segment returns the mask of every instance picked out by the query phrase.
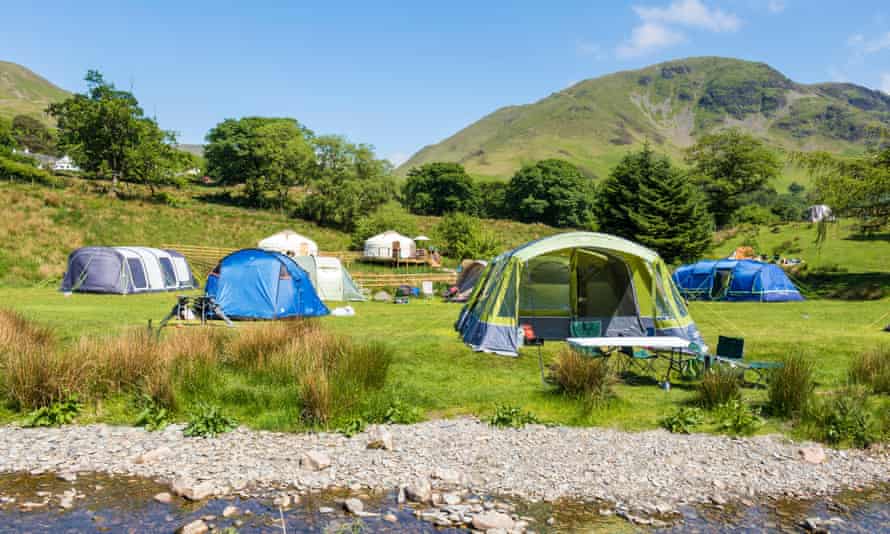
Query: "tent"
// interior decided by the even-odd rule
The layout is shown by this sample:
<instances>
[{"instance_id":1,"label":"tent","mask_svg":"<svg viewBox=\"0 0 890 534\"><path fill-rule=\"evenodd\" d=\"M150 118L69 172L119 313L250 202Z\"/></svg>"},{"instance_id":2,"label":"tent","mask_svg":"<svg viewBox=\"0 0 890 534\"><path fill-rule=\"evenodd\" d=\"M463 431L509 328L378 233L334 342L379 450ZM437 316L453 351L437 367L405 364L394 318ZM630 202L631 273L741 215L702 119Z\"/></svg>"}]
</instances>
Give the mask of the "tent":
<instances>
[{"instance_id":1,"label":"tent","mask_svg":"<svg viewBox=\"0 0 890 534\"><path fill-rule=\"evenodd\" d=\"M309 317L327 315L329 311L319 298L312 285L310 277L293 259L281 253L259 249L244 249L232 253L221 260L208 277L205 289L206 295L213 297L228 317L234 319L276 319L292 317Z\"/></svg>"},{"instance_id":2,"label":"tent","mask_svg":"<svg viewBox=\"0 0 890 534\"><path fill-rule=\"evenodd\" d=\"M461 270L457 278L456 283L457 291L448 299L453 302L466 302L469 298L474 288L484 271L487 265L487 261L477 260L464 260L461 266Z\"/></svg>"},{"instance_id":3,"label":"tent","mask_svg":"<svg viewBox=\"0 0 890 534\"><path fill-rule=\"evenodd\" d=\"M501 255L490 262L461 313L455 326L466 343L476 350L516 356L522 337L520 325L530 325L539 338L553 340L566 339L574 327L599 331L600 336L637 336L670 335L681 337L705 347L702 339L670 277L667 267L656 253L635 243L611 235L585 232L569 232L533 241Z\"/></svg>"},{"instance_id":4,"label":"tent","mask_svg":"<svg viewBox=\"0 0 890 534\"><path fill-rule=\"evenodd\" d=\"M824 220L831 221L833 216L832 211L829 206L822 204L810 206L807 210L807 220L812 223L820 222Z\"/></svg>"},{"instance_id":5,"label":"tent","mask_svg":"<svg viewBox=\"0 0 890 534\"><path fill-rule=\"evenodd\" d=\"M80 292L124 294L191 289L199 287L184 256L176 251L144 247L108 247L96 246L77 249L69 255L67 269L62 281L61 290L67 292Z\"/></svg>"},{"instance_id":6,"label":"tent","mask_svg":"<svg viewBox=\"0 0 890 534\"><path fill-rule=\"evenodd\" d=\"M318 246L316 242L291 230L284 230L259 241L258 248L262 249L275 251L292 257L299 256L314 256L318 254Z\"/></svg>"},{"instance_id":7,"label":"tent","mask_svg":"<svg viewBox=\"0 0 890 534\"><path fill-rule=\"evenodd\" d=\"M395 258L402 259L416 257L416 244L414 240L395 231L386 231L386 232L373 236L365 241L364 246L364 257L371 258Z\"/></svg>"},{"instance_id":8,"label":"tent","mask_svg":"<svg viewBox=\"0 0 890 534\"><path fill-rule=\"evenodd\" d=\"M324 301L361 301L366 300L346 269L342 265L339 259L332 257L310 256L298 256L293 258L300 267L309 274L311 282L320 298Z\"/></svg>"},{"instance_id":9,"label":"tent","mask_svg":"<svg viewBox=\"0 0 890 534\"><path fill-rule=\"evenodd\" d=\"M803 296L778 265L751 260L707 260L692 264L682 266L675 271L673 278L683 295L690 300L759 301L766 302L799 301L804 300Z\"/></svg>"}]
</instances>

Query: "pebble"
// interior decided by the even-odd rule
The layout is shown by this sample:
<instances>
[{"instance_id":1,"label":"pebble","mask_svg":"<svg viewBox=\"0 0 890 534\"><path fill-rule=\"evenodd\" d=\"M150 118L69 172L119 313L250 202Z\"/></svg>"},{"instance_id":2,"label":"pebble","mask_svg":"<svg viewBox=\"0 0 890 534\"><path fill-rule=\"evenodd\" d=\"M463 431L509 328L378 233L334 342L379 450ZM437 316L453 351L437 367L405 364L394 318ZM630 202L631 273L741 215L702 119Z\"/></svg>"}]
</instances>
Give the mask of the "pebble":
<instances>
[{"instance_id":1,"label":"pebble","mask_svg":"<svg viewBox=\"0 0 890 534\"><path fill-rule=\"evenodd\" d=\"M157 494L153 497L155 501L160 502L158 503L168 504L172 502L172 495L167 492L162 492Z\"/></svg>"},{"instance_id":2,"label":"pebble","mask_svg":"<svg viewBox=\"0 0 890 534\"><path fill-rule=\"evenodd\" d=\"M364 505L360 499L354 498L349 498L344 501L344 508L349 512L355 515L361 515L364 511Z\"/></svg>"},{"instance_id":3,"label":"pebble","mask_svg":"<svg viewBox=\"0 0 890 534\"><path fill-rule=\"evenodd\" d=\"M203 534L209 531L208 525L201 519L197 519L180 527L177 531L178 534Z\"/></svg>"},{"instance_id":4,"label":"pebble","mask_svg":"<svg viewBox=\"0 0 890 534\"><path fill-rule=\"evenodd\" d=\"M232 505L228 505L223 509L222 513L222 517L229 518L234 516L239 515L240 511L236 506Z\"/></svg>"}]
</instances>

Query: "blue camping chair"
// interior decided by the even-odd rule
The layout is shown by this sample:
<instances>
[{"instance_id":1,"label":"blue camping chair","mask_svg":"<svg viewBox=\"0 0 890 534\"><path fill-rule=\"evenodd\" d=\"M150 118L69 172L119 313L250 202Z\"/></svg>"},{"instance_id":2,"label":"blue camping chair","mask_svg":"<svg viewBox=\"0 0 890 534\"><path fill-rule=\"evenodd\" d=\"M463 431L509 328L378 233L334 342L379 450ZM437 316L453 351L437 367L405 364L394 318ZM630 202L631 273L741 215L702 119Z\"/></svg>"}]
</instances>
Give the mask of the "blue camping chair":
<instances>
[{"instance_id":1,"label":"blue camping chair","mask_svg":"<svg viewBox=\"0 0 890 534\"><path fill-rule=\"evenodd\" d=\"M784 366L781 362L747 361L743 361L744 351L744 339L724 336L719 336L715 355L711 358L719 363L723 363L743 369L743 373L749 370L754 372L757 377L756 383L760 383L765 385L770 371Z\"/></svg>"}]
</instances>

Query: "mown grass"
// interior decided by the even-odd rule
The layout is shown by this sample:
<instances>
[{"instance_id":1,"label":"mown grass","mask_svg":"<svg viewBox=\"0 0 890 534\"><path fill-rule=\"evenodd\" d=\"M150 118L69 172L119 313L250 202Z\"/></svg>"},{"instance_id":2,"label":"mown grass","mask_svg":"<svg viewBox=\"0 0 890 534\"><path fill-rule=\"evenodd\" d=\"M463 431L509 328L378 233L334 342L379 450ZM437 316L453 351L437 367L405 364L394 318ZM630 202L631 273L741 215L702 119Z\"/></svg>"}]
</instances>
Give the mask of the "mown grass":
<instances>
[{"instance_id":1,"label":"mown grass","mask_svg":"<svg viewBox=\"0 0 890 534\"><path fill-rule=\"evenodd\" d=\"M326 331L362 342L380 341L392 348L392 361L385 379L385 389L396 392L406 403L420 408L430 417L470 414L489 416L497 405L516 406L547 422L572 425L599 425L631 430L658 428L659 421L681 407L696 405L696 383L676 379L670 392L656 387L656 376L613 384L614 397L607 404L593 406L542 384L535 348L523 349L519 359L475 353L464 346L452 328L460 306L434 301L413 300L410 304L354 303L357 315L349 318L326 317L319 321ZM884 324L874 322L887 312L889 300L854 302L819 300L781 304L734 303L691 303L691 312L711 347L719 334L745 337L747 359L777 360L804 349L813 364L817 396L840 388L848 382L850 364L856 356L887 341L890 334L880 331ZM128 296L75 295L67 297L50 288L0 288L0 301L57 330L62 342L74 342L85 334L108 336L146 323L147 318L160 319L175 302L171 294ZM264 429L300 429L301 405L299 389L283 387L271 376L224 368L211 375L198 375L193 379L201 386L194 391L210 391L211 400L227 405L241 423ZM125 422L125 401L111 397L102 404L101 413L89 415L95 419ZM768 397L765 389L742 388L743 400L765 406ZM553 363L564 343L548 343L542 348L546 365ZM790 431L789 423L771 417L760 431ZM239 323L238 329L248 331L255 324ZM663 378L664 367L658 367L658 379ZM216 326L206 329L225 330Z\"/></svg>"}]
</instances>

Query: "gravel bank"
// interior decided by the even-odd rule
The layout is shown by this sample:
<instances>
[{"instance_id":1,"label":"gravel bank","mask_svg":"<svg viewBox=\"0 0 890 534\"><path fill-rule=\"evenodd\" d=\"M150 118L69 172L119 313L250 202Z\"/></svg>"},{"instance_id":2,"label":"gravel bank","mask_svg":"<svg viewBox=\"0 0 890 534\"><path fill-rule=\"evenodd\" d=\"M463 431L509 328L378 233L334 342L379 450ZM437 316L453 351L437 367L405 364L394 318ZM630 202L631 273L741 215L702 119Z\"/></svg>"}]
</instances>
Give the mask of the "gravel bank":
<instances>
[{"instance_id":1,"label":"gravel bank","mask_svg":"<svg viewBox=\"0 0 890 534\"><path fill-rule=\"evenodd\" d=\"M197 492L216 495L288 485L305 491L333 487L362 487L388 490L429 480L434 488L465 488L485 494L507 494L529 499L600 499L642 510L672 509L681 504L780 495L807 497L831 493L840 489L890 481L890 453L826 450L823 463L813 464L801 459L801 444L776 436L735 439L721 436L672 434L662 431L630 433L607 429L530 426L520 430L496 429L470 418L388 427L392 449L368 447L369 442L380 442L380 436L363 433L349 439L337 434L293 434L251 431L243 428L213 439L183 438L180 425L152 434L137 428L100 425L70 426L57 429L26 429L10 426L0 427L0 471L50 471L62 473L85 471L138 475L196 488Z\"/></svg>"}]
</instances>

